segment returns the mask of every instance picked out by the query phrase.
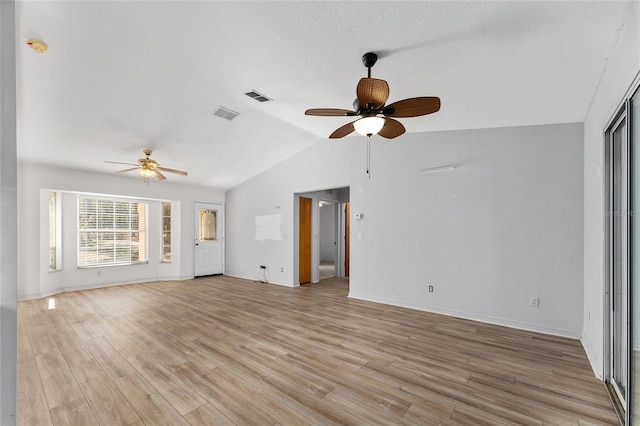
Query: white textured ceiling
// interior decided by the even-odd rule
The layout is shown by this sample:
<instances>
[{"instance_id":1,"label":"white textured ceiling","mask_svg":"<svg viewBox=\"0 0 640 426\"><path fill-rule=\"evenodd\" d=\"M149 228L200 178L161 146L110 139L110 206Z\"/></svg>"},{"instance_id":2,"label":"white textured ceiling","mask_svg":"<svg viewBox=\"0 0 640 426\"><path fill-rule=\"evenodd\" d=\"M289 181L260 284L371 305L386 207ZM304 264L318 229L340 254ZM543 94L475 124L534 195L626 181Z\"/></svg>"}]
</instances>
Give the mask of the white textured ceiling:
<instances>
[{"instance_id":1,"label":"white textured ceiling","mask_svg":"<svg viewBox=\"0 0 640 426\"><path fill-rule=\"evenodd\" d=\"M388 81L391 91L389 102L416 96L440 96L442 111L425 117L401 119L408 132L497 127L583 121L628 8L629 1L585 2L483 2L399 2L297 1L293 2L83 1L17 1L18 126L18 160L110 173L119 168L103 160L134 162L146 147L154 150L154 158L163 166L189 171L189 177L169 175L170 180L229 189L325 137L351 119L344 117L305 117L306 108L351 108L358 80L367 74L360 57L367 51L377 52L380 57L371 74ZM44 39L51 49L40 55L25 46L28 38ZM241 113L231 122L212 115L219 105ZM274 100L260 104L243 94L253 88Z\"/></svg>"}]
</instances>

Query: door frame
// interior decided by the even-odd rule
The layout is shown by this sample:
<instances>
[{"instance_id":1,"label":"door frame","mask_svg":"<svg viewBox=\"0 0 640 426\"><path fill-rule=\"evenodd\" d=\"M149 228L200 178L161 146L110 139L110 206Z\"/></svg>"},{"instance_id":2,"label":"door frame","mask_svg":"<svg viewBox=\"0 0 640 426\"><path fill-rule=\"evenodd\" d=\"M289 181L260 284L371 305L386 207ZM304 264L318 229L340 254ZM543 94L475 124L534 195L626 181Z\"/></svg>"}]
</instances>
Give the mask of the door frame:
<instances>
[{"instance_id":1,"label":"door frame","mask_svg":"<svg viewBox=\"0 0 640 426\"><path fill-rule=\"evenodd\" d=\"M192 224L191 229L193 233L192 244L192 256L193 254L192 264L194 268L194 279L196 276L196 249L195 243L197 242L198 238L195 231L196 227L195 218L198 204L216 205L220 207L219 211L222 213L220 219L220 227L221 253L222 275L224 275L226 266L225 262L226 244L225 217L226 219L226 203L203 201L193 201L192 206L191 217L193 221Z\"/></svg>"},{"instance_id":2,"label":"door frame","mask_svg":"<svg viewBox=\"0 0 640 426\"><path fill-rule=\"evenodd\" d=\"M331 197L326 191L346 189L350 191L350 187L346 185L323 190L299 192L293 193L293 222L294 226L293 251L293 286L299 286L299 223L300 219L299 202L299 198L311 198L312 222L312 241L311 248L312 270L311 283L315 283L319 281L319 241L318 237L319 223L319 200L324 200L334 202L340 206L338 213L339 223L338 222L339 241L344 243L344 217L342 213L342 206L351 201L342 201L340 196ZM340 265L336 265L336 277L345 277L345 270L342 263L344 258L344 246L340 245ZM338 273L338 266L340 266L340 273Z\"/></svg>"},{"instance_id":3,"label":"door frame","mask_svg":"<svg viewBox=\"0 0 640 426\"><path fill-rule=\"evenodd\" d=\"M350 277L350 249L351 251L350 236L351 221L350 214L350 202L344 202L340 204L341 230L341 234L340 236L344 249L340 258L342 275L339 276Z\"/></svg>"}]
</instances>

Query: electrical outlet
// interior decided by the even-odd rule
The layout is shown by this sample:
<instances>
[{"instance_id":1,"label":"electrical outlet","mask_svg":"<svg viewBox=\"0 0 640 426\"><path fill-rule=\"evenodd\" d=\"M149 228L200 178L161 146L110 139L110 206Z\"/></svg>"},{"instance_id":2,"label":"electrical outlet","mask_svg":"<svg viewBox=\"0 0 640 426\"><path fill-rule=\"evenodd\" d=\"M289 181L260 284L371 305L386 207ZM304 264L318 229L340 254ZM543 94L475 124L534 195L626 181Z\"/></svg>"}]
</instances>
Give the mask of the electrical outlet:
<instances>
[{"instance_id":1,"label":"electrical outlet","mask_svg":"<svg viewBox=\"0 0 640 426\"><path fill-rule=\"evenodd\" d=\"M538 297L531 297L530 302L530 306L533 307L539 307L540 301Z\"/></svg>"},{"instance_id":2,"label":"electrical outlet","mask_svg":"<svg viewBox=\"0 0 640 426\"><path fill-rule=\"evenodd\" d=\"M279 268L281 269L281 272L284 272L284 267Z\"/></svg>"},{"instance_id":3,"label":"electrical outlet","mask_svg":"<svg viewBox=\"0 0 640 426\"><path fill-rule=\"evenodd\" d=\"M428 292L432 293L433 291L434 293L434 287L433 285L429 285L428 288Z\"/></svg>"}]
</instances>

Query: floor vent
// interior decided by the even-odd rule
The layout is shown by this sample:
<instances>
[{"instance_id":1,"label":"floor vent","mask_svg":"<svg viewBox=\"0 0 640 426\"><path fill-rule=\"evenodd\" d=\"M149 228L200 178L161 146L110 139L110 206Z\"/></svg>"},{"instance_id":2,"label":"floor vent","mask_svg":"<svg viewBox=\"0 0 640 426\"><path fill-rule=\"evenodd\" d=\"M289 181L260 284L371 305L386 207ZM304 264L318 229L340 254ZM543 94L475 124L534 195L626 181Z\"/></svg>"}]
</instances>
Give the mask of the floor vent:
<instances>
[{"instance_id":1,"label":"floor vent","mask_svg":"<svg viewBox=\"0 0 640 426\"><path fill-rule=\"evenodd\" d=\"M254 90L251 91L244 94L260 102L263 102L269 101L273 100L260 93Z\"/></svg>"},{"instance_id":2,"label":"floor vent","mask_svg":"<svg viewBox=\"0 0 640 426\"><path fill-rule=\"evenodd\" d=\"M219 107L214 113L215 116L231 121L232 120L239 115L239 113L224 107Z\"/></svg>"}]
</instances>

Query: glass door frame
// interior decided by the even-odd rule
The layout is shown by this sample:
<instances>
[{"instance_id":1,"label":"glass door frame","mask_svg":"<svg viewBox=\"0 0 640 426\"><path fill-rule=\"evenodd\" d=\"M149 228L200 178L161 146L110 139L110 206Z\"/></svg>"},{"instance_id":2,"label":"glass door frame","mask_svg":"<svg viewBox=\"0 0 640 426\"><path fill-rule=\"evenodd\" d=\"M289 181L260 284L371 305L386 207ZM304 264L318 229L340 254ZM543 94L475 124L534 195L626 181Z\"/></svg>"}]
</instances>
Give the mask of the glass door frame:
<instances>
[{"instance_id":1,"label":"glass door frame","mask_svg":"<svg viewBox=\"0 0 640 426\"><path fill-rule=\"evenodd\" d=\"M640 141L640 73L634 82L624 105L627 116L627 138L629 146L630 169L629 184L629 206L630 210L629 231L630 238L629 255L630 262L629 269L629 313L628 374L629 378L628 383L627 411L625 421L627 425L640 422L640 399L640 392L636 392L639 382L635 379L640 373L634 370L640 368L640 364L636 363L636 347L640 346L640 339L637 335L638 331L635 326L640 319L640 313L638 309L637 298L640 294L637 290L640 288L640 284L638 270L640 270L640 230L638 221L640 217L640 150L636 149L637 145Z\"/></svg>"},{"instance_id":2,"label":"glass door frame","mask_svg":"<svg viewBox=\"0 0 640 426\"><path fill-rule=\"evenodd\" d=\"M631 343L631 286L631 228L632 224L630 219L632 186L632 172L631 161L632 155L629 124L629 104L627 100L619 110L606 128L605 135L605 237L605 305L605 380L612 397L619 403L616 409L620 417L628 424L631 396ZM617 271L621 274L623 299L617 303L618 311L615 310L616 300L615 288L616 258L618 254L614 247L621 247L621 270ZM620 128L624 128L620 149L622 149L620 164L616 164L614 145L615 141L614 135ZM616 325L615 316L623 308L622 315L619 319L619 325L622 329L620 339L616 339ZM614 167L619 167L621 172L618 184L622 188L614 188L616 181L614 175ZM617 219L621 219L618 224L621 228L618 234L622 241L615 241L614 227ZM614 195L621 195L620 205L616 207ZM623 377L615 377L618 370ZM615 363L618 358L621 362Z\"/></svg>"}]
</instances>

